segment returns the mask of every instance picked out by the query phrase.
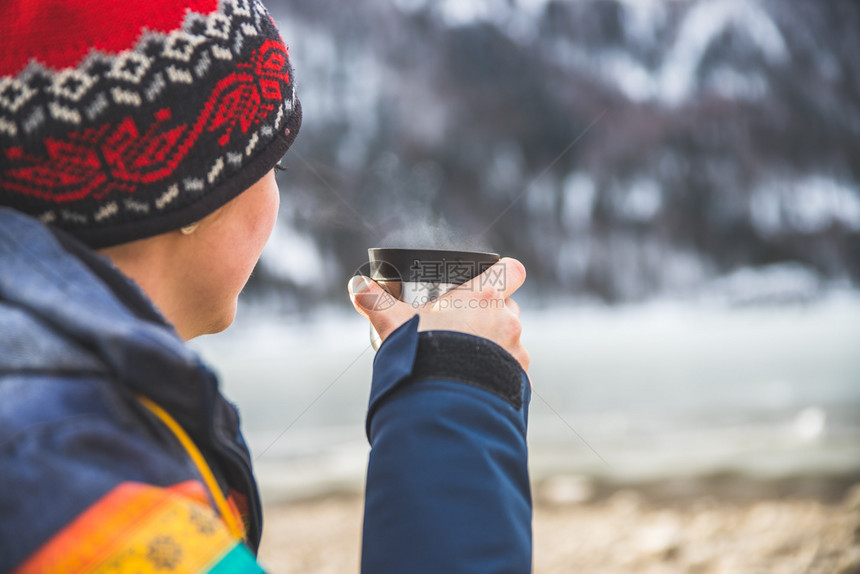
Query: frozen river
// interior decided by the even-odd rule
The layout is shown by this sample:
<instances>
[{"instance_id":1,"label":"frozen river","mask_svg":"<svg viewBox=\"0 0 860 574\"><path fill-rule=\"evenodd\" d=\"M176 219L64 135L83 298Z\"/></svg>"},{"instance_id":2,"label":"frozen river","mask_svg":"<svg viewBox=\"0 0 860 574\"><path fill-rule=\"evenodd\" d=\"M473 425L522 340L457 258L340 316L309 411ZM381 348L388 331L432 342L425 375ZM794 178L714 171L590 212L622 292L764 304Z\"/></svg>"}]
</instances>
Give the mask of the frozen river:
<instances>
[{"instance_id":1,"label":"frozen river","mask_svg":"<svg viewBox=\"0 0 860 574\"><path fill-rule=\"evenodd\" d=\"M716 304L657 303L616 308L582 307L536 311L523 304L524 339L532 357L531 376L536 393L532 400L529 435L532 472L536 478L562 473L634 480L729 471L772 477L808 474L860 472L860 296L842 295L803 305L734 308ZM252 313L241 315L229 332L197 340L194 345L221 376L226 395L239 406L266 497L293 497L361 486L368 451L363 425L373 355L365 322L356 315L331 312L312 322L275 321Z\"/></svg>"}]
</instances>

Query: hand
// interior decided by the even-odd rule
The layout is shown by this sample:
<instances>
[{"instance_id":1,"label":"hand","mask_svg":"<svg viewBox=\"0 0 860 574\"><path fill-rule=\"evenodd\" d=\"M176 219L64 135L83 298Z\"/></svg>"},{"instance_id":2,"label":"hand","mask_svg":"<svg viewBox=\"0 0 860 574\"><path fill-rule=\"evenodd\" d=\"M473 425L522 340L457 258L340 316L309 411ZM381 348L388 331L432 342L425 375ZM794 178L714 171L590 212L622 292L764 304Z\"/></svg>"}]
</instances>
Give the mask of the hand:
<instances>
[{"instance_id":1,"label":"hand","mask_svg":"<svg viewBox=\"0 0 860 574\"><path fill-rule=\"evenodd\" d=\"M362 276L353 277L348 286L353 304L358 312L370 321L382 340L417 313L419 317L419 331L438 330L456 331L487 338L507 350L520 364L526 372L529 366L529 355L520 342L521 327L519 305L510 297L524 282L526 275L525 269L519 261L511 258L503 258L484 273L450 291L434 301L417 308L396 299L374 281Z\"/></svg>"}]
</instances>

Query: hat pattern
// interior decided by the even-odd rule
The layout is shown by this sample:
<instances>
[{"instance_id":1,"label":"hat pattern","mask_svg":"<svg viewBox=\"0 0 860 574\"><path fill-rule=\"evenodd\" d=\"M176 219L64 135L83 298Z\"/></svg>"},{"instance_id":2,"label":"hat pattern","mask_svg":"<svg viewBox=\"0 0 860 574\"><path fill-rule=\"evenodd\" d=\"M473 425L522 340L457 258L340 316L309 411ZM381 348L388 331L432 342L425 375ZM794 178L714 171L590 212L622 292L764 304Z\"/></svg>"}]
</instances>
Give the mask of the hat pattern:
<instances>
[{"instance_id":1,"label":"hat pattern","mask_svg":"<svg viewBox=\"0 0 860 574\"><path fill-rule=\"evenodd\" d=\"M0 76L0 205L10 205L66 229L97 248L167 231L200 219L247 188L268 171L286 151L298 131L301 113L295 93L287 51L265 8L256 0L220 0L212 13L186 12L179 27L169 31L141 30L134 47L111 54L92 49L76 66L52 70L35 55L19 74Z\"/></svg>"}]
</instances>

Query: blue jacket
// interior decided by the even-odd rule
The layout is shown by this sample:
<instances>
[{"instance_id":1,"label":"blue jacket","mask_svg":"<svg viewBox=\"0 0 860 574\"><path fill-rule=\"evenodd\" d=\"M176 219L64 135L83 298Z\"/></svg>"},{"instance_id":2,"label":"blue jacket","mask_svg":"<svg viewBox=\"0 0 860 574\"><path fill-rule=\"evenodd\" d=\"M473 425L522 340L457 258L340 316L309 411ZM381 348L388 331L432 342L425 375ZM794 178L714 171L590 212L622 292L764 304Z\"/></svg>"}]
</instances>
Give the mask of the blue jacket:
<instances>
[{"instance_id":1,"label":"blue jacket","mask_svg":"<svg viewBox=\"0 0 860 574\"><path fill-rule=\"evenodd\" d=\"M177 572L260 572L253 557L263 529L259 498L236 410L220 394L215 376L181 340L140 290L105 260L66 235L11 210L0 208L0 572L81 572L112 568L165 569ZM531 570L531 511L525 438L530 384L512 356L485 339L449 332L417 333L417 316L392 334L376 355L366 430L372 446L368 470L362 563L363 573L525 573ZM192 450L198 450L205 465L195 464ZM186 434L194 446L190 450L178 434ZM160 415L144 403L153 403L167 414ZM239 533L228 528L231 522L241 524ZM168 419L183 429L172 432Z\"/></svg>"}]
</instances>

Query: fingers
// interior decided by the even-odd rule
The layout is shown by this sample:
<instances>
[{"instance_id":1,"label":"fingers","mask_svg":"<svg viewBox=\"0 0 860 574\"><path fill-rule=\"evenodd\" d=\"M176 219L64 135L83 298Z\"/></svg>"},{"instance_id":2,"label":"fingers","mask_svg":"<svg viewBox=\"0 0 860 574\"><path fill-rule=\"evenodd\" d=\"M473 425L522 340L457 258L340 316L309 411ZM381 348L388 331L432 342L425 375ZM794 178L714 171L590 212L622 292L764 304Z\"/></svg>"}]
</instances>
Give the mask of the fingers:
<instances>
[{"instance_id":1,"label":"fingers","mask_svg":"<svg viewBox=\"0 0 860 574\"><path fill-rule=\"evenodd\" d=\"M511 353L527 373L530 361L529 356L520 340L522 325L520 321L520 306L510 296L523 284L526 274L523 265L515 259L504 258L481 275L453 290L430 304L416 308L400 300L374 281L364 276L353 277L348 286L352 302L357 311L371 322L376 331L383 340L394 330L418 312L420 316L419 330L450 330L468 333L492 340Z\"/></svg>"},{"instance_id":2,"label":"fingers","mask_svg":"<svg viewBox=\"0 0 860 574\"><path fill-rule=\"evenodd\" d=\"M503 299L507 299L522 286L526 278L526 272L525 268L521 262L512 258L502 258L494 267L502 265L504 272L504 282L500 285L501 293Z\"/></svg>"},{"instance_id":3,"label":"fingers","mask_svg":"<svg viewBox=\"0 0 860 574\"><path fill-rule=\"evenodd\" d=\"M506 257L501 259L486 271L455 289L451 292L453 297L472 297L476 294L480 294L485 297L496 299L507 299L524 283L526 276L525 268L518 260Z\"/></svg>"},{"instance_id":4,"label":"fingers","mask_svg":"<svg viewBox=\"0 0 860 574\"><path fill-rule=\"evenodd\" d=\"M501 338L501 346L507 350L520 364L524 371L528 371L530 359L527 351L521 342L522 326L518 316L518 305L514 302L512 306L516 308L516 312L510 305L508 309L512 314L506 314L506 318L499 330L499 334Z\"/></svg>"},{"instance_id":5,"label":"fingers","mask_svg":"<svg viewBox=\"0 0 860 574\"><path fill-rule=\"evenodd\" d=\"M371 279L361 276L354 276L347 285L353 305L357 311L371 322L383 340L392 331L414 315L414 310L408 305L396 299Z\"/></svg>"},{"instance_id":6,"label":"fingers","mask_svg":"<svg viewBox=\"0 0 860 574\"><path fill-rule=\"evenodd\" d=\"M380 313L386 311L395 307L399 302L373 280L360 275L352 277L348 285L348 290L354 306L359 313L369 319L371 319Z\"/></svg>"}]
</instances>

